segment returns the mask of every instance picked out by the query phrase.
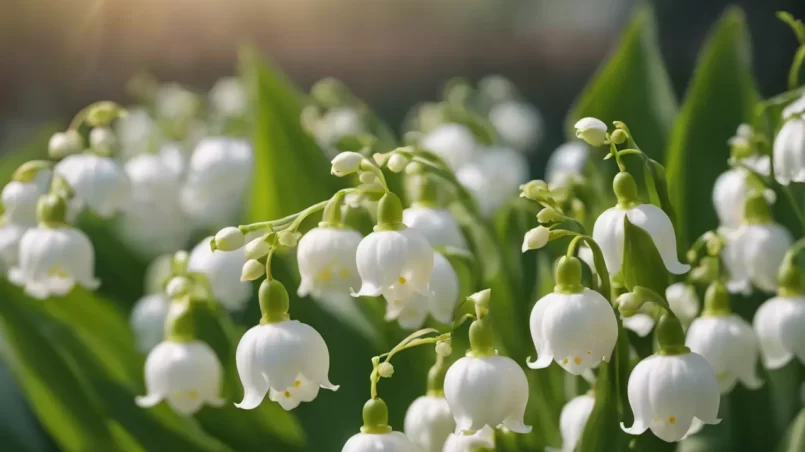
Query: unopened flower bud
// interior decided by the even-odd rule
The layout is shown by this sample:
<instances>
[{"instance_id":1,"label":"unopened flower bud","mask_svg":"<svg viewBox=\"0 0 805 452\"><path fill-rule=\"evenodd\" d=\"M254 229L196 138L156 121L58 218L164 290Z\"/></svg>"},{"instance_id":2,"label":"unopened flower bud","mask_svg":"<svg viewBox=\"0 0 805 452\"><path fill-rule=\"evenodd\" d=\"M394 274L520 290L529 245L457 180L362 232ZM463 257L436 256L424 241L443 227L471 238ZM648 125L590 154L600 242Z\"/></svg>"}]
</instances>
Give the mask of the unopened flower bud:
<instances>
[{"instance_id":1,"label":"unopened flower bud","mask_svg":"<svg viewBox=\"0 0 805 452\"><path fill-rule=\"evenodd\" d=\"M265 266L256 260L250 258L242 267L242 271L240 281L252 281L257 279L261 277L265 274Z\"/></svg>"},{"instance_id":2,"label":"unopened flower bud","mask_svg":"<svg viewBox=\"0 0 805 452\"><path fill-rule=\"evenodd\" d=\"M586 117L579 120L574 126L576 130L576 136L592 146L598 147L602 145L606 142L607 124L596 118L590 117Z\"/></svg>"},{"instance_id":3,"label":"unopened flower bud","mask_svg":"<svg viewBox=\"0 0 805 452\"><path fill-rule=\"evenodd\" d=\"M623 294L622 294L616 299L616 303L618 310L623 317L629 317L636 314L644 302L634 293L628 292Z\"/></svg>"},{"instance_id":4,"label":"unopened flower bud","mask_svg":"<svg viewBox=\"0 0 805 452\"><path fill-rule=\"evenodd\" d=\"M116 147L117 141L115 133L108 127L95 127L90 132L89 137L90 147L96 150L106 153L110 153Z\"/></svg>"},{"instance_id":5,"label":"unopened flower bud","mask_svg":"<svg viewBox=\"0 0 805 452\"><path fill-rule=\"evenodd\" d=\"M258 259L262 257L267 255L270 250L270 244L266 241L264 235L248 242L244 248L244 252L247 259Z\"/></svg>"},{"instance_id":6,"label":"unopened flower bud","mask_svg":"<svg viewBox=\"0 0 805 452\"><path fill-rule=\"evenodd\" d=\"M297 231L283 231L278 234L278 242L282 245L289 248L296 247L302 234Z\"/></svg>"},{"instance_id":7,"label":"unopened flower bud","mask_svg":"<svg viewBox=\"0 0 805 452\"><path fill-rule=\"evenodd\" d=\"M484 289L469 296L468 298L477 306L484 308L488 308L490 303L491 295L491 289Z\"/></svg>"},{"instance_id":8,"label":"unopened flower bud","mask_svg":"<svg viewBox=\"0 0 805 452\"><path fill-rule=\"evenodd\" d=\"M86 116L86 123L94 127L103 127L108 126L111 122L119 117L125 116L126 112L122 107L115 103L110 101L101 101L92 105Z\"/></svg>"},{"instance_id":9,"label":"unopened flower bud","mask_svg":"<svg viewBox=\"0 0 805 452\"><path fill-rule=\"evenodd\" d=\"M438 341L435 347L435 350L438 355L444 357L449 357L452 353L452 347L450 341Z\"/></svg>"},{"instance_id":10,"label":"unopened flower bud","mask_svg":"<svg viewBox=\"0 0 805 452\"><path fill-rule=\"evenodd\" d=\"M340 177L351 174L358 171L363 160L363 156L356 152L342 152L335 157L331 162L332 166L331 169L331 174Z\"/></svg>"},{"instance_id":11,"label":"unopened flower bud","mask_svg":"<svg viewBox=\"0 0 805 452\"><path fill-rule=\"evenodd\" d=\"M70 129L64 132L55 133L50 139L48 145L48 153L53 158L62 158L74 153L80 152L83 148L83 141L81 135L75 130Z\"/></svg>"},{"instance_id":12,"label":"unopened flower bud","mask_svg":"<svg viewBox=\"0 0 805 452\"><path fill-rule=\"evenodd\" d=\"M619 145L625 143L628 138L627 134L624 130L620 129L616 129L611 135L610 137L613 143L614 143Z\"/></svg>"},{"instance_id":13,"label":"unopened flower bud","mask_svg":"<svg viewBox=\"0 0 805 452\"><path fill-rule=\"evenodd\" d=\"M173 299L181 297L185 295L190 291L191 287L191 283L189 279L183 276L177 276L170 279L166 286L166 293L169 298Z\"/></svg>"},{"instance_id":14,"label":"unopened flower bud","mask_svg":"<svg viewBox=\"0 0 805 452\"><path fill-rule=\"evenodd\" d=\"M539 249L545 246L550 241L550 230L543 226L539 226L530 230L525 234L522 246L522 252L535 249Z\"/></svg>"},{"instance_id":15,"label":"unopened flower bud","mask_svg":"<svg viewBox=\"0 0 805 452\"><path fill-rule=\"evenodd\" d=\"M244 234L236 227L225 227L216 234L211 244L214 248L222 251L234 251L244 246L245 238Z\"/></svg>"},{"instance_id":16,"label":"unopened flower bud","mask_svg":"<svg viewBox=\"0 0 805 452\"><path fill-rule=\"evenodd\" d=\"M378 375L384 378L390 378L394 372L394 368L392 364L388 362L384 362L379 364L377 369Z\"/></svg>"},{"instance_id":17,"label":"unopened flower bud","mask_svg":"<svg viewBox=\"0 0 805 452\"><path fill-rule=\"evenodd\" d=\"M381 167L385 165L390 156L389 153L374 153L372 157L376 164Z\"/></svg>"},{"instance_id":18,"label":"unopened flower bud","mask_svg":"<svg viewBox=\"0 0 805 452\"><path fill-rule=\"evenodd\" d=\"M360 174L359 179L361 183L366 184L373 184L377 179L377 177L372 173L368 172L364 172Z\"/></svg>"},{"instance_id":19,"label":"unopened flower bud","mask_svg":"<svg viewBox=\"0 0 805 452\"><path fill-rule=\"evenodd\" d=\"M545 181L541 180L533 180L520 186L521 193L521 197L524 197L528 199L535 200L539 198L544 196L549 193L549 186Z\"/></svg>"},{"instance_id":20,"label":"unopened flower bud","mask_svg":"<svg viewBox=\"0 0 805 452\"><path fill-rule=\"evenodd\" d=\"M537 214L537 218L540 223L553 223L562 221L565 217L555 209L548 207L543 209Z\"/></svg>"},{"instance_id":21,"label":"unopened flower bud","mask_svg":"<svg viewBox=\"0 0 805 452\"><path fill-rule=\"evenodd\" d=\"M395 173L400 173L405 169L409 162L407 158L402 155L398 153L393 153L389 159L386 166L391 171Z\"/></svg>"}]
</instances>

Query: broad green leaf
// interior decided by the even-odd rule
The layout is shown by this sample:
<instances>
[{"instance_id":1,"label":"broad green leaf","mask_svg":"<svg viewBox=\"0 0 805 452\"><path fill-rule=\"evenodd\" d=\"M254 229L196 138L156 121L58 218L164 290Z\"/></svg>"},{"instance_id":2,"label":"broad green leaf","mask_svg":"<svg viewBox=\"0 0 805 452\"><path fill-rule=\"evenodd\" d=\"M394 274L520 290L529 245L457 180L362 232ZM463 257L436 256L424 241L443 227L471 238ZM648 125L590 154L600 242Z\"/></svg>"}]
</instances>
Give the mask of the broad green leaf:
<instances>
[{"instance_id":1,"label":"broad green leaf","mask_svg":"<svg viewBox=\"0 0 805 452\"><path fill-rule=\"evenodd\" d=\"M622 267L622 274L625 285L630 291L636 286L646 287L663 296L669 282L669 276L661 257L650 235L645 230L633 225L624 215L624 251Z\"/></svg>"},{"instance_id":2,"label":"broad green leaf","mask_svg":"<svg viewBox=\"0 0 805 452\"><path fill-rule=\"evenodd\" d=\"M246 81L251 100L254 127L253 142L255 157L253 188L249 204L248 220L253 222L277 219L297 212L313 204L329 198L334 192L343 187L343 182L330 174L330 165L324 153L303 129L300 122L302 95L286 77L259 56L253 49L243 49L240 55L241 71Z\"/></svg>"},{"instance_id":3,"label":"broad green leaf","mask_svg":"<svg viewBox=\"0 0 805 452\"><path fill-rule=\"evenodd\" d=\"M677 212L677 233L682 244L717 226L718 222L712 205L711 194L716 177L728 168L727 161L731 153L726 141L735 134L738 125L743 122L752 123L754 106L759 99L751 71L751 48L744 15L740 8L735 7L727 10L712 30L700 56L673 131L666 155L667 176L671 201Z\"/></svg>"},{"instance_id":4,"label":"broad green leaf","mask_svg":"<svg viewBox=\"0 0 805 452\"><path fill-rule=\"evenodd\" d=\"M29 406L23 394L14 380L11 370L3 360L0 364L0 443L10 450L24 452L55 452L55 447L48 439L46 434Z\"/></svg>"},{"instance_id":5,"label":"broad green leaf","mask_svg":"<svg viewBox=\"0 0 805 452\"><path fill-rule=\"evenodd\" d=\"M784 439L784 440L779 449L780 452L800 452L805 450L805 409L803 409L794 420L788 430Z\"/></svg>"},{"instance_id":6,"label":"broad green leaf","mask_svg":"<svg viewBox=\"0 0 805 452\"><path fill-rule=\"evenodd\" d=\"M596 117L607 123L611 130L613 120L623 121L628 125L642 149L650 157L659 159L664 151L676 111L677 104L669 78L660 55L657 39L656 23L652 8L644 3L636 10L617 47L585 88L566 118L568 138L574 137L574 123L582 117Z\"/></svg>"}]
</instances>

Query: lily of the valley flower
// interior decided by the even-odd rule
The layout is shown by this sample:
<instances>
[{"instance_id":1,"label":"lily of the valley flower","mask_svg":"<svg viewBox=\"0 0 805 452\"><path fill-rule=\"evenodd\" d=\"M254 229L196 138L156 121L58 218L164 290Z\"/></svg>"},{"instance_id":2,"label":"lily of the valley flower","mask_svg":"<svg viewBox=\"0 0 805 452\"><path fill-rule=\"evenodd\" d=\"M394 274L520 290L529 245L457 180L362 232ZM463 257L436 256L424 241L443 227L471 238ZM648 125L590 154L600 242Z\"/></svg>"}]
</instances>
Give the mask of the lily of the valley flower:
<instances>
[{"instance_id":1,"label":"lily of the valley flower","mask_svg":"<svg viewBox=\"0 0 805 452\"><path fill-rule=\"evenodd\" d=\"M747 196L754 190L751 184L751 176L744 168L736 168L725 171L717 178L714 185L712 197L714 206L721 225L727 228L734 229L739 227L744 218L744 208ZM769 202L774 202L775 198L774 192L770 190L764 190L764 194Z\"/></svg>"},{"instance_id":2,"label":"lily of the valley flower","mask_svg":"<svg viewBox=\"0 0 805 452\"><path fill-rule=\"evenodd\" d=\"M761 355L765 366L770 369L778 369L788 364L795 355L799 361L805 364L805 295L780 295L763 303L755 314L753 325L759 339Z\"/></svg>"},{"instance_id":3,"label":"lily of the valley flower","mask_svg":"<svg viewBox=\"0 0 805 452\"><path fill-rule=\"evenodd\" d=\"M387 302L386 320L397 320L401 327L407 329L414 329L419 328L423 325L428 314L440 323L450 323L453 318L453 312L459 300L460 289L458 276L449 261L439 253L433 252L433 268L427 294L423 294L405 289L402 284L396 284L383 291L383 295Z\"/></svg>"},{"instance_id":4,"label":"lily of the valley flower","mask_svg":"<svg viewBox=\"0 0 805 452\"><path fill-rule=\"evenodd\" d=\"M506 101L496 105L489 111L488 118L504 143L522 152L533 150L542 135L542 117L539 111L531 105L521 101Z\"/></svg>"},{"instance_id":5,"label":"lily of the valley flower","mask_svg":"<svg viewBox=\"0 0 805 452\"><path fill-rule=\"evenodd\" d=\"M401 230L382 230L373 232L361 240L356 252L356 261L362 284L359 292L353 294L353 296L378 296L385 291L394 290L398 298L407 298L406 294L411 291L427 295L433 266L433 251L426 238L417 230L403 226Z\"/></svg>"},{"instance_id":6,"label":"lily of the valley flower","mask_svg":"<svg viewBox=\"0 0 805 452\"><path fill-rule=\"evenodd\" d=\"M98 215L107 218L125 209L130 199L130 182L121 164L115 158L99 156L88 152L68 156L55 166L55 173L64 178L75 192L79 206L87 207Z\"/></svg>"},{"instance_id":7,"label":"lily of the valley flower","mask_svg":"<svg viewBox=\"0 0 805 452\"><path fill-rule=\"evenodd\" d=\"M315 128L315 136L318 142L324 147L330 147L336 145L342 138L353 135L359 134L366 131L366 126L359 112L354 108L346 106L343 106L330 109L317 121Z\"/></svg>"},{"instance_id":8,"label":"lily of the valley flower","mask_svg":"<svg viewBox=\"0 0 805 452\"><path fill-rule=\"evenodd\" d=\"M152 407L164 400L176 411L183 414L191 414L197 412L203 405L222 406L224 402L219 396L223 372L219 361L213 350L206 343L196 340L188 342L176 342L168 340L159 344L149 353L145 366L145 374L147 395L136 399L136 403L142 407Z\"/></svg>"},{"instance_id":9,"label":"lily of the valley flower","mask_svg":"<svg viewBox=\"0 0 805 452\"><path fill-rule=\"evenodd\" d=\"M267 394L271 400L277 402L286 410L291 410L303 402L315 400L320 388L336 391L339 387L330 383L328 376L330 360L328 348L320 334L310 326L295 320L287 320L288 295L281 283L275 280L265 280L260 287L260 301L263 318L260 324L249 329L239 342L236 353L236 364L244 389L244 400L235 406L244 409L254 409L261 403Z\"/></svg>"},{"instance_id":10,"label":"lily of the valley flower","mask_svg":"<svg viewBox=\"0 0 805 452\"><path fill-rule=\"evenodd\" d=\"M550 240L550 229L544 226L538 226L526 232L524 236L523 243L520 251L525 252L530 250L543 248Z\"/></svg>"},{"instance_id":11,"label":"lily of the valley flower","mask_svg":"<svg viewBox=\"0 0 805 452\"><path fill-rule=\"evenodd\" d=\"M582 435L590 415L594 406L595 400L594 396L588 393L577 396L570 400L561 410L559 424L562 440L562 446L561 451L566 452L571 452L575 450L578 442Z\"/></svg>"},{"instance_id":12,"label":"lily of the valley flower","mask_svg":"<svg viewBox=\"0 0 805 452\"><path fill-rule=\"evenodd\" d=\"M602 213L595 222L593 233L594 240L600 245L609 273L614 275L620 272L623 261L625 233L625 221L626 217L631 224L644 230L650 235L668 271L674 274L684 274L690 269L689 265L680 263L677 257L677 245L674 227L666 213L660 208L650 204L640 204L634 179L627 172L622 172L617 175L613 184L618 200L618 204Z\"/></svg>"},{"instance_id":13,"label":"lily of the valley flower","mask_svg":"<svg viewBox=\"0 0 805 452\"><path fill-rule=\"evenodd\" d=\"M496 428L501 425L517 433L527 433L531 431L531 427L524 424L523 419L528 399L528 383L523 369L511 359L505 356L489 355L491 356L468 356L460 358L447 371L444 386L444 394L456 422L456 432L481 430L484 426Z\"/></svg>"},{"instance_id":14,"label":"lily of the valley flower","mask_svg":"<svg viewBox=\"0 0 805 452\"><path fill-rule=\"evenodd\" d=\"M248 106L248 97L243 85L237 77L225 77L218 80L210 90L208 96L213 111L219 116L225 118L236 118L245 114Z\"/></svg>"},{"instance_id":15,"label":"lily of the valley flower","mask_svg":"<svg viewBox=\"0 0 805 452\"><path fill-rule=\"evenodd\" d=\"M526 157L522 154L510 148L498 147L484 149L476 154L474 158L456 172L456 176L459 181L473 196L483 216L491 216L506 203L517 196L520 186L529 180L529 166Z\"/></svg>"},{"instance_id":16,"label":"lily of the valley flower","mask_svg":"<svg viewBox=\"0 0 805 452\"><path fill-rule=\"evenodd\" d=\"M687 327L696 317L700 308L700 303L694 286L681 282L668 285L665 295L672 311L679 319L683 326Z\"/></svg>"},{"instance_id":17,"label":"lily of the valley flower","mask_svg":"<svg viewBox=\"0 0 805 452\"><path fill-rule=\"evenodd\" d=\"M434 153L443 159L448 166L455 171L471 161L475 155L478 145L472 132L466 127L459 124L452 123L439 126L424 136L420 142L420 147Z\"/></svg>"},{"instance_id":18,"label":"lily of the valley flower","mask_svg":"<svg viewBox=\"0 0 805 452\"><path fill-rule=\"evenodd\" d=\"M585 143L576 141L566 143L558 147L551 155L546 166L546 180L550 187L555 189L568 187L573 183L582 180L584 167L589 159L590 149Z\"/></svg>"},{"instance_id":19,"label":"lily of the valley flower","mask_svg":"<svg viewBox=\"0 0 805 452\"><path fill-rule=\"evenodd\" d=\"M451 434L445 442L442 452L495 452L494 430L488 427L484 428L473 433L464 432Z\"/></svg>"},{"instance_id":20,"label":"lily of the valley flower","mask_svg":"<svg viewBox=\"0 0 805 452\"><path fill-rule=\"evenodd\" d=\"M163 340L165 328L165 321L168 316L170 305L170 300L164 293L160 292L145 295L136 302L131 312L130 323L138 348L144 352L148 352Z\"/></svg>"},{"instance_id":21,"label":"lily of the valley flower","mask_svg":"<svg viewBox=\"0 0 805 452\"><path fill-rule=\"evenodd\" d=\"M299 297L310 295L318 299L349 296L351 289L360 287L361 281L356 262L356 253L362 238L361 234L350 228L321 226L312 229L305 234L299 241L297 249L297 258L301 280L298 292Z\"/></svg>"},{"instance_id":22,"label":"lily of the valley flower","mask_svg":"<svg viewBox=\"0 0 805 452\"><path fill-rule=\"evenodd\" d=\"M425 395L417 398L409 407L404 420L404 434L423 452L441 452L446 439L455 430L455 422L446 399L441 395Z\"/></svg>"},{"instance_id":23,"label":"lily of the valley flower","mask_svg":"<svg viewBox=\"0 0 805 452\"><path fill-rule=\"evenodd\" d=\"M418 451L416 447L403 433L394 431L380 433L359 433L352 436L343 447L341 452L413 452Z\"/></svg>"},{"instance_id":24,"label":"lily of the valley flower","mask_svg":"<svg viewBox=\"0 0 805 452\"><path fill-rule=\"evenodd\" d=\"M603 145L606 141L607 125L602 121L596 118L590 117L585 117L576 122L574 126L576 130L576 136L592 146L597 147Z\"/></svg>"},{"instance_id":25,"label":"lily of the valley flower","mask_svg":"<svg viewBox=\"0 0 805 452\"><path fill-rule=\"evenodd\" d=\"M805 182L805 118L798 116L792 114L787 118L774 140L773 147L773 160L775 177L778 182L783 185L787 185L792 182Z\"/></svg>"},{"instance_id":26,"label":"lily of the valley flower","mask_svg":"<svg viewBox=\"0 0 805 452\"><path fill-rule=\"evenodd\" d=\"M236 311L241 310L251 297L253 289L251 283L241 281L241 270L246 261L244 254L240 250L232 251L210 250L210 243L213 237L207 237L194 247L190 254L188 262L188 271L202 273L206 275L211 286L214 298L230 311Z\"/></svg>"},{"instance_id":27,"label":"lily of the valley flower","mask_svg":"<svg viewBox=\"0 0 805 452\"><path fill-rule=\"evenodd\" d=\"M554 292L545 296L536 303L531 314L530 323L532 336L537 352L537 361L528 363L529 367L536 369L545 368L555 359L560 366L575 375L579 375L589 369L596 367L603 361L608 361L616 344L618 331L617 320L611 305L602 295L597 292L581 286L581 262L573 257L564 257L559 262L556 272L557 285Z\"/></svg>"},{"instance_id":28,"label":"lily of the valley flower","mask_svg":"<svg viewBox=\"0 0 805 452\"><path fill-rule=\"evenodd\" d=\"M403 210L403 222L409 227L422 233L429 242L432 247L452 247L462 249L467 249L466 241L458 223L452 213L448 210L425 206L413 206Z\"/></svg>"}]
</instances>

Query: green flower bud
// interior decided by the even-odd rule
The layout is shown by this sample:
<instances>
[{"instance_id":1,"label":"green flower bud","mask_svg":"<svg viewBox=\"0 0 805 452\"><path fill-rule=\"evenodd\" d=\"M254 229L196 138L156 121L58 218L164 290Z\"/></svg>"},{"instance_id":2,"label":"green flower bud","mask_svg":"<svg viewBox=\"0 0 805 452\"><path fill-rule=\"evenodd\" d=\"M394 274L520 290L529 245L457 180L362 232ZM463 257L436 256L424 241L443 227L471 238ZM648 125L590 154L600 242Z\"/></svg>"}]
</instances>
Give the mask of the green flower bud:
<instances>
[{"instance_id":1,"label":"green flower bud","mask_svg":"<svg viewBox=\"0 0 805 452\"><path fill-rule=\"evenodd\" d=\"M450 339L443 341L438 341L435 347L435 350L438 355L444 357L449 357L452 353L452 348Z\"/></svg>"},{"instance_id":2,"label":"green flower bud","mask_svg":"<svg viewBox=\"0 0 805 452\"><path fill-rule=\"evenodd\" d=\"M14 173L12 177L12 180L25 183L34 181L40 171L52 168L52 162L44 160L32 160L34 161L29 161L21 165Z\"/></svg>"},{"instance_id":3,"label":"green flower bud","mask_svg":"<svg viewBox=\"0 0 805 452\"><path fill-rule=\"evenodd\" d=\"M254 259L249 259L243 266L240 280L243 282L248 281L252 281L257 279L261 277L265 274L265 265Z\"/></svg>"},{"instance_id":4,"label":"green flower bud","mask_svg":"<svg viewBox=\"0 0 805 452\"><path fill-rule=\"evenodd\" d=\"M87 113L86 120L87 124L94 127L104 127L109 125L113 121L119 117L125 115L125 110L116 103L109 101L102 101L91 105Z\"/></svg>"},{"instance_id":5,"label":"green flower bud","mask_svg":"<svg viewBox=\"0 0 805 452\"><path fill-rule=\"evenodd\" d=\"M404 156L398 153L393 153L389 159L386 166L391 171L395 173L399 173L405 170L407 165L409 164L409 160Z\"/></svg>"},{"instance_id":6,"label":"green flower bud","mask_svg":"<svg viewBox=\"0 0 805 452\"><path fill-rule=\"evenodd\" d=\"M377 181L377 177L373 174L369 172L364 172L360 174L359 179L362 184L372 184L376 182Z\"/></svg>"},{"instance_id":7,"label":"green flower bud","mask_svg":"<svg viewBox=\"0 0 805 452\"><path fill-rule=\"evenodd\" d=\"M48 154L51 158L60 159L72 154L80 152L84 149L83 139L78 131L70 129L68 131L55 133L50 139L48 145Z\"/></svg>"},{"instance_id":8,"label":"green flower bud","mask_svg":"<svg viewBox=\"0 0 805 452\"><path fill-rule=\"evenodd\" d=\"M302 235L299 231L292 231L286 230L281 232L277 235L278 241L280 245L291 248L298 246L298 242Z\"/></svg>"},{"instance_id":9,"label":"green flower bud","mask_svg":"<svg viewBox=\"0 0 805 452\"><path fill-rule=\"evenodd\" d=\"M217 249L223 251L234 251L244 246L245 236L237 227L226 227L217 232L211 244L213 251Z\"/></svg>"},{"instance_id":10,"label":"green flower bud","mask_svg":"<svg viewBox=\"0 0 805 452\"><path fill-rule=\"evenodd\" d=\"M40 197L37 206L37 218L39 223L53 227L57 227L66 223L67 203L65 199L61 196L52 193Z\"/></svg>"},{"instance_id":11,"label":"green flower bud","mask_svg":"<svg viewBox=\"0 0 805 452\"><path fill-rule=\"evenodd\" d=\"M521 194L520 196L529 199L533 200L537 200L545 196L549 195L549 188L547 183L542 180L533 180L529 182L520 186Z\"/></svg>"},{"instance_id":12,"label":"green flower bud","mask_svg":"<svg viewBox=\"0 0 805 452\"><path fill-rule=\"evenodd\" d=\"M628 134L623 130L621 129L617 129L611 134L610 138L613 143L618 145L622 144L626 142L628 138Z\"/></svg>"},{"instance_id":13,"label":"green flower bud","mask_svg":"<svg viewBox=\"0 0 805 452\"><path fill-rule=\"evenodd\" d=\"M385 378L391 378L394 372L394 368L392 364L388 362L383 362L378 365L377 371L379 376Z\"/></svg>"},{"instance_id":14,"label":"green flower bud","mask_svg":"<svg viewBox=\"0 0 805 452\"><path fill-rule=\"evenodd\" d=\"M266 242L266 236L262 236L248 242L244 247L244 253L247 259L251 259L254 260L259 259L265 256L269 253L270 249L270 245Z\"/></svg>"},{"instance_id":15,"label":"green flower bud","mask_svg":"<svg viewBox=\"0 0 805 452\"><path fill-rule=\"evenodd\" d=\"M616 302L617 309L623 317L629 317L637 314L644 303L644 300L633 292L626 292L617 297Z\"/></svg>"},{"instance_id":16,"label":"green flower bud","mask_svg":"<svg viewBox=\"0 0 805 452\"><path fill-rule=\"evenodd\" d=\"M468 297L475 305L483 309L488 309L490 304L491 296L491 289L484 289L473 294Z\"/></svg>"},{"instance_id":17,"label":"green flower bud","mask_svg":"<svg viewBox=\"0 0 805 452\"><path fill-rule=\"evenodd\" d=\"M546 207L541 210L537 215L537 220L541 223L549 224L563 221L566 217L560 213L555 209L550 207Z\"/></svg>"}]
</instances>

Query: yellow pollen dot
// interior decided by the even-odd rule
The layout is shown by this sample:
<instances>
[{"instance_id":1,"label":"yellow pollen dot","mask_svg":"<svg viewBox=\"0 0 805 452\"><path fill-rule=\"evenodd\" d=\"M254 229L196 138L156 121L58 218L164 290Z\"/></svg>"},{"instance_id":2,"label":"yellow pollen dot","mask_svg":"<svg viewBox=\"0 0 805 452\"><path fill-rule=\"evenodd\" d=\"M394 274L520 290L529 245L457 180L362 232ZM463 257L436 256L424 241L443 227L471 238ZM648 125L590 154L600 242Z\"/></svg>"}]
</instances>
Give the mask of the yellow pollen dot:
<instances>
[{"instance_id":1,"label":"yellow pollen dot","mask_svg":"<svg viewBox=\"0 0 805 452\"><path fill-rule=\"evenodd\" d=\"M194 390L189 390L191 391L188 391L187 395L189 399L194 400L198 398L199 396L199 395L198 391Z\"/></svg>"},{"instance_id":2,"label":"yellow pollen dot","mask_svg":"<svg viewBox=\"0 0 805 452\"><path fill-rule=\"evenodd\" d=\"M406 283L406 279L404 277L400 276L398 279L398 283L400 284L404 284Z\"/></svg>"},{"instance_id":3,"label":"yellow pollen dot","mask_svg":"<svg viewBox=\"0 0 805 452\"><path fill-rule=\"evenodd\" d=\"M676 422L676 418L673 416L672 416L668 418L668 422L671 424L675 424Z\"/></svg>"},{"instance_id":4,"label":"yellow pollen dot","mask_svg":"<svg viewBox=\"0 0 805 452\"><path fill-rule=\"evenodd\" d=\"M339 273L339 276L342 278L347 278L351 275L350 274L349 270L345 269L341 269Z\"/></svg>"},{"instance_id":5,"label":"yellow pollen dot","mask_svg":"<svg viewBox=\"0 0 805 452\"><path fill-rule=\"evenodd\" d=\"M590 355L592 354L592 351L591 350L587 350L587 354Z\"/></svg>"},{"instance_id":6,"label":"yellow pollen dot","mask_svg":"<svg viewBox=\"0 0 805 452\"><path fill-rule=\"evenodd\" d=\"M302 382L300 380L296 380L293 384L292 386L295 388L297 388L301 386Z\"/></svg>"},{"instance_id":7,"label":"yellow pollen dot","mask_svg":"<svg viewBox=\"0 0 805 452\"><path fill-rule=\"evenodd\" d=\"M575 357L574 358L574 363L578 365L582 363L582 358L578 356L577 356Z\"/></svg>"},{"instance_id":8,"label":"yellow pollen dot","mask_svg":"<svg viewBox=\"0 0 805 452\"><path fill-rule=\"evenodd\" d=\"M328 281L332 278L332 274L330 269L325 269L321 271L319 275L319 279L323 281Z\"/></svg>"},{"instance_id":9,"label":"yellow pollen dot","mask_svg":"<svg viewBox=\"0 0 805 452\"><path fill-rule=\"evenodd\" d=\"M566 358L565 358L562 363L564 364L568 364L569 360Z\"/></svg>"},{"instance_id":10,"label":"yellow pollen dot","mask_svg":"<svg viewBox=\"0 0 805 452\"><path fill-rule=\"evenodd\" d=\"M291 398L291 393L288 391L284 391L283 395L287 398Z\"/></svg>"},{"instance_id":11,"label":"yellow pollen dot","mask_svg":"<svg viewBox=\"0 0 805 452\"><path fill-rule=\"evenodd\" d=\"M67 272L61 267L59 266L53 266L48 272L48 276L53 277L61 277L63 278L68 276Z\"/></svg>"}]
</instances>

